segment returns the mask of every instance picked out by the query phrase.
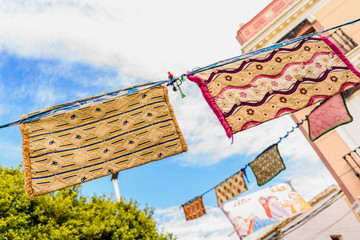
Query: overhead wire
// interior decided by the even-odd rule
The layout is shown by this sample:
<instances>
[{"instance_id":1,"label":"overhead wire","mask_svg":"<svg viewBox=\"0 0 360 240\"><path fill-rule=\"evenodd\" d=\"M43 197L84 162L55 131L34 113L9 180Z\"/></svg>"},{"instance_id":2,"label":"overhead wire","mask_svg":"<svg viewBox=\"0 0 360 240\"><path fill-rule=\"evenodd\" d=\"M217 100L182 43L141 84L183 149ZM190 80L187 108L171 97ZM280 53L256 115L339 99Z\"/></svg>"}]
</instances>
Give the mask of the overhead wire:
<instances>
[{"instance_id":1,"label":"overhead wire","mask_svg":"<svg viewBox=\"0 0 360 240\"><path fill-rule=\"evenodd\" d=\"M168 86L172 86L174 90L180 89L180 92L183 98L185 95L181 92L180 86L186 76L194 74L218 67L254 56L259 54L279 48L302 40L321 33L342 27L348 25L353 24L360 21L360 18L355 20L345 23L329 28L309 34L308 35L289 40L286 40L280 43L275 44L265 48L263 48L247 53L234 57L219 61L210 65L201 68L197 68L192 71L187 73L188 74L183 74L179 77L174 77L169 75L169 80L165 80L156 82L154 83L165 84ZM4 124L0 125L0 129L3 128L15 125L32 120L43 117L44 116L48 116L49 112L47 109L34 115L30 118L24 118L19 120ZM48 49L49 50L55 43L57 39L55 39ZM78 14L80 14L85 6L85 4L80 10ZM36 67L37 62L32 69ZM66 110L65 108L62 110Z\"/></svg>"},{"instance_id":2,"label":"overhead wire","mask_svg":"<svg viewBox=\"0 0 360 240\"><path fill-rule=\"evenodd\" d=\"M322 30L311 33L307 35L288 40L285 40L279 43L274 44L270 46L252 51L235 57L230 58L220 61L217 62L204 67L194 69L194 70L186 74L187 75L192 75L201 72L228 64L238 61L264 53L284 46L300 41L313 36L318 35L325 32L340 28L344 26L353 24L360 21L360 17L358 19L351 21L335 26Z\"/></svg>"},{"instance_id":3,"label":"overhead wire","mask_svg":"<svg viewBox=\"0 0 360 240\"><path fill-rule=\"evenodd\" d=\"M334 203L340 199L343 195L343 194L342 190L340 190L330 198L320 206L316 209L314 210L308 215L304 218L300 220L293 225L286 229L287 230L282 231L283 235L285 236L289 234L302 226L318 215L326 209L328 208Z\"/></svg>"},{"instance_id":4,"label":"overhead wire","mask_svg":"<svg viewBox=\"0 0 360 240\"><path fill-rule=\"evenodd\" d=\"M88 104L99 102L128 94L134 93L140 90L143 90L165 84L169 80L163 80L165 81L152 82L134 86L128 88L107 93L90 98L71 102L60 105L53 108L47 109L30 114L26 117L6 124L0 125L0 129L3 128L19 124L28 122L33 121L40 118L64 111L75 109L81 106Z\"/></svg>"},{"instance_id":5,"label":"overhead wire","mask_svg":"<svg viewBox=\"0 0 360 240\"><path fill-rule=\"evenodd\" d=\"M318 232L312 235L308 238L305 240L312 240L316 238L326 231L328 230L335 225L341 221L353 211L355 207L359 204L359 199L354 202L354 203L351 207L351 209L344 214L344 215L337 219L331 224L326 227Z\"/></svg>"}]
</instances>

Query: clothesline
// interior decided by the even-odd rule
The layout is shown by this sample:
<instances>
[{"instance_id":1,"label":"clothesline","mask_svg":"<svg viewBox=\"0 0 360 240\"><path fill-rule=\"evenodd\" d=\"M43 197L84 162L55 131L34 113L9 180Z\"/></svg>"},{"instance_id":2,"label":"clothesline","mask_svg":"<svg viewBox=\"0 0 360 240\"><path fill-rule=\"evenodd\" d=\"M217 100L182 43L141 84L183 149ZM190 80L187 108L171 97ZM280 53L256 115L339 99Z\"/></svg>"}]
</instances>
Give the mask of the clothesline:
<instances>
[{"instance_id":1,"label":"clothesline","mask_svg":"<svg viewBox=\"0 0 360 240\"><path fill-rule=\"evenodd\" d=\"M162 81L146 83L138 85L124 89L111 92L88 98L84 100L70 102L47 110L35 112L28 117L23 118L6 124L0 125L0 129L3 128L19 124L28 122L47 116L63 111L70 110L78 108L83 105L93 103L99 102L121 96L133 93L150 88L164 84L168 82L168 80L164 80Z\"/></svg>"},{"instance_id":2,"label":"clothesline","mask_svg":"<svg viewBox=\"0 0 360 240\"><path fill-rule=\"evenodd\" d=\"M247 163L245 166L231 175L229 176L219 183L202 194L201 194L182 204L182 206L184 206L192 202L202 196L208 193L214 189L218 186L222 184L237 174L241 171L243 171L244 175L248 182L249 182L247 178L246 172L245 172L248 166ZM274 145L277 144L278 144L284 139L288 137L290 133L294 132L294 130L300 127L306 120L307 119L302 119L301 122L297 123L295 127L291 127L293 128L284 135L284 136L279 138L278 142L275 142L277 143L271 145L263 151L257 156L259 156L269 148Z\"/></svg>"},{"instance_id":3,"label":"clothesline","mask_svg":"<svg viewBox=\"0 0 360 240\"><path fill-rule=\"evenodd\" d=\"M133 93L142 90L156 86L164 84L168 86L172 86L174 90L178 89L182 97L185 96L181 90L180 86L184 80L184 77L218 67L241 60L288 45L319 34L348 25L350 25L360 21L360 18L355 20L351 21L329 28L290 40L286 40L280 43L275 44L268 47L263 48L234 57L228 59L222 60L207 66L195 69L185 74L183 74L179 77L175 77L169 72L169 79L148 83L138 85L121 90L115 91L108 93L89 98L84 101L76 101L64 104L50 110L39 111L35 113L28 117L21 119L8 123L0 125L0 129L3 128L12 126L23 123L29 122L43 117L48 116L56 112L69 110L77 108L85 104L98 102L120 96Z\"/></svg>"}]
</instances>

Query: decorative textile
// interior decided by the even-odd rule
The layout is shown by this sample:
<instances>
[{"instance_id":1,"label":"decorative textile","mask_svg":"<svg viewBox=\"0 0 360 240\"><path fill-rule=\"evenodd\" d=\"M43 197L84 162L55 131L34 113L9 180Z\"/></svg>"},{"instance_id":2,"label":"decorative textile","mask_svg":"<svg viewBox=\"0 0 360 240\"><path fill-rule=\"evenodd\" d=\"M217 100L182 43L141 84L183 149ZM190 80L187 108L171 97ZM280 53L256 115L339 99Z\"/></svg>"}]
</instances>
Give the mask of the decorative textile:
<instances>
[{"instance_id":1,"label":"decorative textile","mask_svg":"<svg viewBox=\"0 0 360 240\"><path fill-rule=\"evenodd\" d=\"M289 182L285 182L259 191L231 201L224 203L220 207L232 224L240 238L244 237L270 224L281 221L287 218L306 211L311 210L311 206L294 190Z\"/></svg>"},{"instance_id":2,"label":"decorative textile","mask_svg":"<svg viewBox=\"0 0 360 240\"><path fill-rule=\"evenodd\" d=\"M263 152L254 160L250 163L249 164L249 165L253 171L255 176L257 180L257 184L260 186L265 184L275 177L276 176L282 171L286 169L285 165L282 159L278 150L278 146L279 145L275 144L268 148Z\"/></svg>"},{"instance_id":3,"label":"decorative textile","mask_svg":"<svg viewBox=\"0 0 360 240\"><path fill-rule=\"evenodd\" d=\"M322 103L307 116L309 132L309 138L313 141L317 139L326 133L332 130L341 125L351 122L353 119L348 110L346 104L345 100L341 93L334 96L326 100Z\"/></svg>"},{"instance_id":4,"label":"decorative textile","mask_svg":"<svg viewBox=\"0 0 360 240\"><path fill-rule=\"evenodd\" d=\"M233 134L286 114L294 112L313 104L318 101L329 97L357 85L360 81L360 74L335 45L325 38L309 38L299 42L258 55L254 57L228 64L192 75L187 75L188 79L198 84L204 97L220 121L229 137Z\"/></svg>"},{"instance_id":5,"label":"decorative textile","mask_svg":"<svg viewBox=\"0 0 360 240\"><path fill-rule=\"evenodd\" d=\"M45 117L20 125L23 138L23 152L25 175L25 186L28 196L32 199L36 196L58 190L66 187L85 182L123 170L141 165L187 151L187 146L177 123L168 99L167 89L164 85L151 88L108 100L88 105L75 109Z\"/></svg>"},{"instance_id":6,"label":"decorative textile","mask_svg":"<svg viewBox=\"0 0 360 240\"><path fill-rule=\"evenodd\" d=\"M220 205L234 198L244 192L248 190L245 181L243 174L244 175L243 171L239 171L239 172L224 182L219 185L215 187L215 191L218 205Z\"/></svg>"},{"instance_id":7,"label":"decorative textile","mask_svg":"<svg viewBox=\"0 0 360 240\"><path fill-rule=\"evenodd\" d=\"M196 219L206 214L206 211L203 204L202 196L199 197L189 203L182 205L185 215L187 221Z\"/></svg>"}]
</instances>

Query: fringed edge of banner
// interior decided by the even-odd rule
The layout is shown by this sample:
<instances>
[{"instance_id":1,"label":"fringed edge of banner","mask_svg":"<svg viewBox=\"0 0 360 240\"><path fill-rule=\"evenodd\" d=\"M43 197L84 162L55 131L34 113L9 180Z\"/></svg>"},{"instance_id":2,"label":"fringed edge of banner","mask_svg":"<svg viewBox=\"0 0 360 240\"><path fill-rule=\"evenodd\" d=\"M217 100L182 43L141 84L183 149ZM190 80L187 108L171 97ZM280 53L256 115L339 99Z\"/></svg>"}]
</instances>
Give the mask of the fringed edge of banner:
<instances>
[{"instance_id":1,"label":"fringed edge of banner","mask_svg":"<svg viewBox=\"0 0 360 240\"><path fill-rule=\"evenodd\" d=\"M172 118L181 143L183 148L184 152L187 152L188 151L188 147L184 137L182 134L181 130L179 126L175 116L174 111L169 100L168 94L168 90L166 86L162 85L161 87L162 87L164 94L165 101L167 105L170 112Z\"/></svg>"},{"instance_id":2,"label":"fringed edge of banner","mask_svg":"<svg viewBox=\"0 0 360 240\"><path fill-rule=\"evenodd\" d=\"M233 135L232 130L222 113L221 109L218 107L208 90L205 83L203 81L200 77L193 75L187 75L187 78L198 85L206 101L217 117L224 129L228 138L231 138L233 141Z\"/></svg>"},{"instance_id":3,"label":"fringed edge of banner","mask_svg":"<svg viewBox=\"0 0 360 240\"><path fill-rule=\"evenodd\" d=\"M348 59L336 45L327 38L322 36L321 38L335 53L346 65L360 80L360 73L352 64Z\"/></svg>"},{"instance_id":4,"label":"fringed edge of banner","mask_svg":"<svg viewBox=\"0 0 360 240\"><path fill-rule=\"evenodd\" d=\"M26 194L31 200L35 198L35 196L32 187L31 168L30 158L29 151L29 137L28 130L25 124L20 124L19 127L22 134L22 149L23 153L24 173L24 178L25 183L24 185Z\"/></svg>"}]
</instances>

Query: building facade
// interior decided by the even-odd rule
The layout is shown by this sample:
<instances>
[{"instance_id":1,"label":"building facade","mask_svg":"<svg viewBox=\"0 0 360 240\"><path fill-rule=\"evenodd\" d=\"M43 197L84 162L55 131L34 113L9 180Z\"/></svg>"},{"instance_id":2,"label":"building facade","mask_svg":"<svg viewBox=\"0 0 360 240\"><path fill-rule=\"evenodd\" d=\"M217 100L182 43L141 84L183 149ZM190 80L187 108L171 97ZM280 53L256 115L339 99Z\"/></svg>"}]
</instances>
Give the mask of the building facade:
<instances>
[{"instance_id":1,"label":"building facade","mask_svg":"<svg viewBox=\"0 0 360 240\"><path fill-rule=\"evenodd\" d=\"M242 24L237 33L236 38L242 46L243 53L273 45L287 39L295 38L336 26L359 18L360 0L274 0L246 24ZM310 141L308 137L307 122L303 124L300 129L339 185L351 204L355 202L360 193L360 97L360 91L354 91L346 100L350 113L353 117L353 122L339 127L334 130L329 132L313 142ZM328 37L333 43L337 45L355 67L360 71L360 22L354 24L345 26L331 31L322 33L322 35ZM303 119L315 106L311 106L291 115L296 124Z\"/></svg>"},{"instance_id":2,"label":"building facade","mask_svg":"<svg viewBox=\"0 0 360 240\"><path fill-rule=\"evenodd\" d=\"M352 210L349 206L347 198L345 198L343 193L338 186L332 185L320 193L309 202L313 209L312 210L301 214L274 225L271 229L264 234L257 236L257 239L268 240L309 240L313 239L320 240L347 240L358 239L360 232L359 221L356 215L352 214Z\"/></svg>"}]
</instances>

